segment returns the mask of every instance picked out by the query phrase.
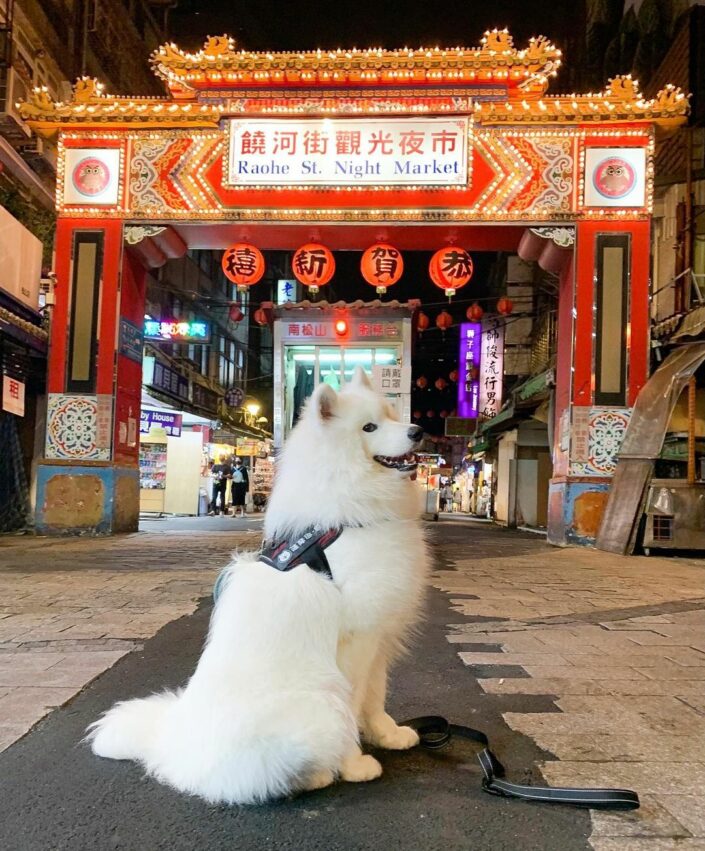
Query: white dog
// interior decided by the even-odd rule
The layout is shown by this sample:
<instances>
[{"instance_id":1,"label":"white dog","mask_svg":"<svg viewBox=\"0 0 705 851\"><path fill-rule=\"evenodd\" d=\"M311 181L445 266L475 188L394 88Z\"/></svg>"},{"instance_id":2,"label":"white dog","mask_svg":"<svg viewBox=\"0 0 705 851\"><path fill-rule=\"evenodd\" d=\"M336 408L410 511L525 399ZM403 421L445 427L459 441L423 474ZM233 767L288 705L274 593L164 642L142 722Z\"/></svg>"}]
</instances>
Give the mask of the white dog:
<instances>
[{"instance_id":1,"label":"white dog","mask_svg":"<svg viewBox=\"0 0 705 851\"><path fill-rule=\"evenodd\" d=\"M265 521L265 538L277 541L300 535L315 525L344 531L326 551L333 580L303 564L284 573L258 560L257 554L241 556L231 565L214 612L206 645L193 676L184 689L118 703L89 729L93 752L102 757L137 760L158 780L211 802L242 803L263 802L295 791L325 787L337 778L349 781L372 781L382 773L380 762L361 751L360 735L370 744L391 749L408 749L419 742L415 730L399 726L385 711L387 668L398 654L419 613L426 568L426 548L418 521L420 493L410 478L415 465L412 453L422 435L421 428L398 423L383 398L375 394L361 368L340 395L324 383L315 391L283 451Z\"/></svg>"}]
</instances>

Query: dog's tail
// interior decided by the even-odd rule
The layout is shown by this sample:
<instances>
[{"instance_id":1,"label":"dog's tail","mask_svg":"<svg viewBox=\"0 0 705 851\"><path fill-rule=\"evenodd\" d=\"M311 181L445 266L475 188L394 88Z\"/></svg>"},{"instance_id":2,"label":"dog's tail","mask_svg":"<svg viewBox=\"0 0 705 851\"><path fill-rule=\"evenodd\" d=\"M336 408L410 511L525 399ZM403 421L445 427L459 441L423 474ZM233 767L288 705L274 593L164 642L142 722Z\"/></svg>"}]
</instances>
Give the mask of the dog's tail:
<instances>
[{"instance_id":1,"label":"dog's tail","mask_svg":"<svg viewBox=\"0 0 705 851\"><path fill-rule=\"evenodd\" d=\"M91 742L92 751L98 756L120 760L135 760L147 762L155 746L159 731L164 723L165 717L178 698L175 692L165 692L144 698L130 700L117 703L99 719L89 726L86 739Z\"/></svg>"}]
</instances>

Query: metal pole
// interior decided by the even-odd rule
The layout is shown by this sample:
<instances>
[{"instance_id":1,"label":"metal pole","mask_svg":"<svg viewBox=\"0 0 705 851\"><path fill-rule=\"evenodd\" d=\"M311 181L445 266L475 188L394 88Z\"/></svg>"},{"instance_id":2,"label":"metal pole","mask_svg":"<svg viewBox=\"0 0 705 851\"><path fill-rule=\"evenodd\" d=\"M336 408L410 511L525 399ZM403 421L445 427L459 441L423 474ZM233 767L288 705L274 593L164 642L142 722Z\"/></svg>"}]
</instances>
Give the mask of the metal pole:
<instances>
[{"instance_id":1,"label":"metal pole","mask_svg":"<svg viewBox=\"0 0 705 851\"><path fill-rule=\"evenodd\" d=\"M696 478L695 432L696 412L696 380L694 375L689 379L688 386L688 456L687 479L689 485L695 484Z\"/></svg>"}]
</instances>

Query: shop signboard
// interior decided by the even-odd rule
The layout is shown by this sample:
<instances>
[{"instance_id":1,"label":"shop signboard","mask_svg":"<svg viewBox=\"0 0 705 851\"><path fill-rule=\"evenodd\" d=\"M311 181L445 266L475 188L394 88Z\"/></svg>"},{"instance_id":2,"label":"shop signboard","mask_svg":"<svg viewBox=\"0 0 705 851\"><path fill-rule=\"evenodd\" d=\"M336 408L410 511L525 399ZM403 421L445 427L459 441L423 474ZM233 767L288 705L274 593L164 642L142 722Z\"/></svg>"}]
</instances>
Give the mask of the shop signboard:
<instances>
[{"instance_id":1,"label":"shop signboard","mask_svg":"<svg viewBox=\"0 0 705 851\"><path fill-rule=\"evenodd\" d=\"M124 356L140 364L142 363L143 349L143 333L142 329L127 319L121 318L120 322L119 353Z\"/></svg>"},{"instance_id":2,"label":"shop signboard","mask_svg":"<svg viewBox=\"0 0 705 851\"><path fill-rule=\"evenodd\" d=\"M25 412L25 383L13 377L3 374L2 410L17 416L23 417Z\"/></svg>"},{"instance_id":3,"label":"shop signboard","mask_svg":"<svg viewBox=\"0 0 705 851\"><path fill-rule=\"evenodd\" d=\"M225 403L228 407L239 408L243 403L245 396L244 390L240 387L232 387L227 390L224 397Z\"/></svg>"},{"instance_id":4,"label":"shop signboard","mask_svg":"<svg viewBox=\"0 0 705 851\"><path fill-rule=\"evenodd\" d=\"M385 118L376 119L333 118L317 119L273 119L253 120L237 118L229 120L229 145L228 168L223 182L231 186L466 186L468 178L468 118Z\"/></svg>"},{"instance_id":5,"label":"shop signboard","mask_svg":"<svg viewBox=\"0 0 705 851\"><path fill-rule=\"evenodd\" d=\"M142 410L140 417L140 426L139 430L141 434L149 434L152 428L162 428L167 436L181 437L182 421L182 415L163 411L147 410Z\"/></svg>"},{"instance_id":6,"label":"shop signboard","mask_svg":"<svg viewBox=\"0 0 705 851\"><path fill-rule=\"evenodd\" d=\"M298 301L299 297L299 285L296 280L284 279L277 280L277 304L294 303Z\"/></svg>"},{"instance_id":7,"label":"shop signboard","mask_svg":"<svg viewBox=\"0 0 705 851\"><path fill-rule=\"evenodd\" d=\"M410 392L411 378L411 366L385 365L376 365L372 367L373 385L376 391L383 394L400 394Z\"/></svg>"},{"instance_id":8,"label":"shop signboard","mask_svg":"<svg viewBox=\"0 0 705 851\"><path fill-rule=\"evenodd\" d=\"M504 319L497 317L491 317L484 320L482 324L482 349L480 371L480 384L479 411L481 419L493 419L500 412L502 405L504 351Z\"/></svg>"},{"instance_id":9,"label":"shop signboard","mask_svg":"<svg viewBox=\"0 0 705 851\"><path fill-rule=\"evenodd\" d=\"M206 344L210 342L211 334L210 323L201 320L187 321L170 319L164 320L147 319L144 324L144 339L150 340L192 344L199 343Z\"/></svg>"},{"instance_id":10,"label":"shop signboard","mask_svg":"<svg viewBox=\"0 0 705 851\"><path fill-rule=\"evenodd\" d=\"M365 318L360 320L348 321L348 329L344 340L334 332L334 320L322 321L299 321L289 322L282 319L281 326L282 340L286 342L324 342L334 341L338 344L352 342L379 340L389 341L402 340L402 323L398 321L376 321Z\"/></svg>"},{"instance_id":11,"label":"shop signboard","mask_svg":"<svg viewBox=\"0 0 705 851\"><path fill-rule=\"evenodd\" d=\"M572 420L570 437L571 443L571 455L570 460L575 463L588 463L589 459L589 432L590 408L583 406L574 406L572 412Z\"/></svg>"},{"instance_id":12,"label":"shop signboard","mask_svg":"<svg viewBox=\"0 0 705 851\"><path fill-rule=\"evenodd\" d=\"M480 392L479 375L482 327L481 323L471 322L461 323L460 330L459 369L457 407L458 417L468 419L477 418L480 404Z\"/></svg>"},{"instance_id":13,"label":"shop signboard","mask_svg":"<svg viewBox=\"0 0 705 851\"><path fill-rule=\"evenodd\" d=\"M456 436L471 437L475 433L477 426L477 418L452 417L447 417L445 421L445 436Z\"/></svg>"},{"instance_id":14,"label":"shop signboard","mask_svg":"<svg viewBox=\"0 0 705 851\"><path fill-rule=\"evenodd\" d=\"M156 389L187 402L189 397L188 388L188 380L174 370L156 361L153 364L153 369L151 379L148 383Z\"/></svg>"}]
</instances>

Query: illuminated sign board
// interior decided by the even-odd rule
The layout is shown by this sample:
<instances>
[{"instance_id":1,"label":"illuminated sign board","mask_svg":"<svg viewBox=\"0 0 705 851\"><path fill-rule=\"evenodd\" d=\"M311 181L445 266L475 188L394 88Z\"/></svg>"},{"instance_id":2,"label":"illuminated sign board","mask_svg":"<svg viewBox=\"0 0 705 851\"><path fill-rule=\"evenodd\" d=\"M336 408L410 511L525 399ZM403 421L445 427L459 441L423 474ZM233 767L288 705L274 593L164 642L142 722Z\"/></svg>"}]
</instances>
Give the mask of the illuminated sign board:
<instances>
[{"instance_id":1,"label":"illuminated sign board","mask_svg":"<svg viewBox=\"0 0 705 851\"><path fill-rule=\"evenodd\" d=\"M158 320L149 319L144 322L144 340L152 340L179 343L209 343L211 335L210 324L204 321Z\"/></svg>"},{"instance_id":2,"label":"illuminated sign board","mask_svg":"<svg viewBox=\"0 0 705 851\"><path fill-rule=\"evenodd\" d=\"M225 183L231 186L386 186L466 186L468 181L468 118L408 118L396 119L386 117L382 119L267 119L261 120L235 119L229 120L229 144L228 167Z\"/></svg>"},{"instance_id":3,"label":"illuminated sign board","mask_svg":"<svg viewBox=\"0 0 705 851\"><path fill-rule=\"evenodd\" d=\"M495 317L483 320L482 331L482 347L480 377L480 399L479 403L480 415L481 419L492 419L500 412L502 405L503 378L504 334L504 319Z\"/></svg>"},{"instance_id":4,"label":"illuminated sign board","mask_svg":"<svg viewBox=\"0 0 705 851\"><path fill-rule=\"evenodd\" d=\"M470 322L461 324L460 329L459 369L458 386L457 414L459 418L477 418L479 410L480 398L479 370L480 362L482 327L480 323Z\"/></svg>"}]
</instances>

